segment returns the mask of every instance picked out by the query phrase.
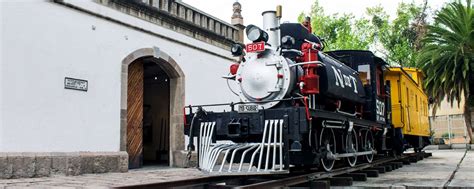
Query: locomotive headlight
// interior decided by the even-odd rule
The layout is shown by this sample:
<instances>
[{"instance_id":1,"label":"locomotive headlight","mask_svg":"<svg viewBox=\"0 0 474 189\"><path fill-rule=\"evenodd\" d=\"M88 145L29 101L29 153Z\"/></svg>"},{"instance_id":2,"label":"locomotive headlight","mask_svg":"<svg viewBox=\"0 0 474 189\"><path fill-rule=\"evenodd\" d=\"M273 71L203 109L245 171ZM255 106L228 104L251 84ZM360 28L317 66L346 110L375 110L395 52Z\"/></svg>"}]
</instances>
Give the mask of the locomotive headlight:
<instances>
[{"instance_id":1,"label":"locomotive headlight","mask_svg":"<svg viewBox=\"0 0 474 189\"><path fill-rule=\"evenodd\" d=\"M258 27L254 25L248 25L246 29L247 38L253 42L264 41L266 42L268 39L268 34L264 31L262 30Z\"/></svg>"},{"instance_id":2,"label":"locomotive headlight","mask_svg":"<svg viewBox=\"0 0 474 189\"><path fill-rule=\"evenodd\" d=\"M262 35L262 30L256 26L254 25L249 25L248 27L247 25L246 33L249 40L253 41L257 41Z\"/></svg>"},{"instance_id":3,"label":"locomotive headlight","mask_svg":"<svg viewBox=\"0 0 474 189\"><path fill-rule=\"evenodd\" d=\"M235 43L237 44L233 44L231 48L231 52L233 56L239 56L243 55L243 49L242 45Z\"/></svg>"}]
</instances>

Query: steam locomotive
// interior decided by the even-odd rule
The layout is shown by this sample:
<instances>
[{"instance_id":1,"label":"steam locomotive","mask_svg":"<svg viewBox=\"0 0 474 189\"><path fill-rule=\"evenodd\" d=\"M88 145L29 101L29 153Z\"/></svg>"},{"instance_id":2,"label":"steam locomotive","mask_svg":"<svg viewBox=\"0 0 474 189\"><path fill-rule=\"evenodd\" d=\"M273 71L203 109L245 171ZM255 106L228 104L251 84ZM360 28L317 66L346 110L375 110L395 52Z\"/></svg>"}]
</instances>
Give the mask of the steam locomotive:
<instances>
[{"instance_id":1,"label":"steam locomotive","mask_svg":"<svg viewBox=\"0 0 474 189\"><path fill-rule=\"evenodd\" d=\"M246 26L246 35L252 43L247 45L235 44L230 51L235 56L240 57L241 61L230 66L230 75L223 77L238 86L239 90L235 91L242 101L235 103L192 106L187 107L185 132L191 139L188 148L197 151L198 167L202 170L210 173L227 174L263 174L288 173L291 167L319 167L326 171L332 171L336 161L344 162L349 166L354 166L359 162L372 162L376 154L390 151L403 152L402 135L394 129L391 123L390 86L383 81L387 63L369 51L337 51L323 52L324 42L317 36L312 34L312 29L308 19L303 23L280 23L281 7L276 10L263 12L263 29L253 25ZM231 111L216 112L206 111L206 106L229 106ZM197 143L195 149L194 137Z\"/></svg>"}]
</instances>

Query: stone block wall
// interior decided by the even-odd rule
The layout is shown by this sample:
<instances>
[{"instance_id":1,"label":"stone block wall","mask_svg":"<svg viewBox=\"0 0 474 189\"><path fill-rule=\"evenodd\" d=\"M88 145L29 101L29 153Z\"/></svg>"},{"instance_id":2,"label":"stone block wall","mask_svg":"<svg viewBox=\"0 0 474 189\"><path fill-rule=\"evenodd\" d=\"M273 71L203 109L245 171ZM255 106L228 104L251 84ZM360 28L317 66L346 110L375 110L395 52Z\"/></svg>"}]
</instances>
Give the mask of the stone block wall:
<instances>
[{"instance_id":1,"label":"stone block wall","mask_svg":"<svg viewBox=\"0 0 474 189\"><path fill-rule=\"evenodd\" d=\"M45 177L53 175L61 175L72 176L90 173L123 172L128 172L128 154L125 152L53 152L51 153L0 153L0 179L22 178Z\"/></svg>"},{"instance_id":2,"label":"stone block wall","mask_svg":"<svg viewBox=\"0 0 474 189\"><path fill-rule=\"evenodd\" d=\"M197 9L180 1L170 0L142 0L138 1L122 0L95 0L96 2L115 9L122 12L164 27L205 42L228 50L235 41L244 41L239 34L243 28L237 27L232 25Z\"/></svg>"}]
</instances>

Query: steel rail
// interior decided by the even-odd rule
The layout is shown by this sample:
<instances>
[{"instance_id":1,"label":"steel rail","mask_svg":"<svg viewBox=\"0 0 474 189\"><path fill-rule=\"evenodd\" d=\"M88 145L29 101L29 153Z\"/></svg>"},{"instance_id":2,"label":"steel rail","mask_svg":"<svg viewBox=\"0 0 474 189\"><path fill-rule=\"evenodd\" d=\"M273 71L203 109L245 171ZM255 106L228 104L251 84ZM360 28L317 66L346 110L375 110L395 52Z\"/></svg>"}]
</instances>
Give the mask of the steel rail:
<instances>
[{"instance_id":1,"label":"steel rail","mask_svg":"<svg viewBox=\"0 0 474 189\"><path fill-rule=\"evenodd\" d=\"M395 161L411 158L414 156L418 156L423 153L415 153L411 154L405 154L404 156L396 158L388 158L375 161L371 163L360 164L355 166L356 167L351 167L347 168L347 167L336 169L330 172L320 172L312 173L291 177L263 182L243 186L235 187L242 189L250 189L269 188L280 187L291 186L304 183L311 181L329 178L336 176L358 171Z\"/></svg>"},{"instance_id":2,"label":"steel rail","mask_svg":"<svg viewBox=\"0 0 474 189\"><path fill-rule=\"evenodd\" d=\"M346 167L335 169L330 172L321 171L309 173L304 173L296 175L262 175L259 177L256 175L243 176L241 175L237 176L227 175L223 176L215 175L192 179L163 182L115 187L113 188L126 189L137 189L160 188L192 188L205 186L205 188L237 188L242 189L265 188L277 188L297 185L313 181L330 178L375 167L382 165L385 165L391 162L404 161L415 158L420 161L423 157L430 156L430 153L421 152L419 153L413 153L405 154L400 157L383 158L378 160L374 160L371 164L367 163L357 165L354 167ZM242 184L242 180L251 180L256 178L258 182L247 184ZM227 186L230 183L235 183Z\"/></svg>"},{"instance_id":3,"label":"steel rail","mask_svg":"<svg viewBox=\"0 0 474 189\"><path fill-rule=\"evenodd\" d=\"M151 183L134 185L115 187L112 188L121 189L149 189L164 188L189 187L210 183L220 182L228 180L235 178L235 176L208 176L210 177L192 178L194 179L182 180L172 181L156 183Z\"/></svg>"}]
</instances>

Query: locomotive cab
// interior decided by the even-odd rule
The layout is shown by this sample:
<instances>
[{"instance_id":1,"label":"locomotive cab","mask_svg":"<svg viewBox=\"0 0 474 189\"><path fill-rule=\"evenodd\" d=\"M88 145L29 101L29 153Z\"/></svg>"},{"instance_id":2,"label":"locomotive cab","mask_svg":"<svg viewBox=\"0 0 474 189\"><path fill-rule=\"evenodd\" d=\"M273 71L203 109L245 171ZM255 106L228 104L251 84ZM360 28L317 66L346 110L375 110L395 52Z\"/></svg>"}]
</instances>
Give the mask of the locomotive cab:
<instances>
[{"instance_id":1,"label":"locomotive cab","mask_svg":"<svg viewBox=\"0 0 474 189\"><path fill-rule=\"evenodd\" d=\"M359 77L363 84L363 87L367 95L365 99L366 101L363 113L363 118L367 119L390 126L389 114L390 106L390 84L384 82L384 74L387 64L387 63L369 51L349 50L341 50L328 52L329 55L355 70L359 72Z\"/></svg>"}]
</instances>

